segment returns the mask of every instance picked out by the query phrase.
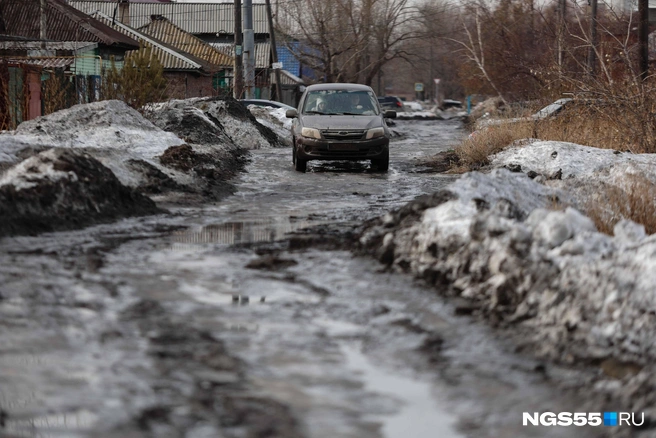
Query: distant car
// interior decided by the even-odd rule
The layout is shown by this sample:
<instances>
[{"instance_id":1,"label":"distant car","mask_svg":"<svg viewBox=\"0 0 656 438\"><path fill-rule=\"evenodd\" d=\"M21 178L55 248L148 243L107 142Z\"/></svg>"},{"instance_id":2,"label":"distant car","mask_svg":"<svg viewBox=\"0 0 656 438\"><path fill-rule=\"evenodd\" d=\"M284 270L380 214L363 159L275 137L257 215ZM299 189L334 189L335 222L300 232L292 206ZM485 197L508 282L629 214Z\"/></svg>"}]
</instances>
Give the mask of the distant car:
<instances>
[{"instance_id":1,"label":"distant car","mask_svg":"<svg viewBox=\"0 0 656 438\"><path fill-rule=\"evenodd\" d=\"M245 106L253 105L263 107L277 108L292 109L296 109L289 105L280 102L262 99L239 99Z\"/></svg>"},{"instance_id":2,"label":"distant car","mask_svg":"<svg viewBox=\"0 0 656 438\"><path fill-rule=\"evenodd\" d=\"M461 109L463 106L461 101L450 99L443 99L441 105L441 109L456 108Z\"/></svg>"},{"instance_id":3,"label":"distant car","mask_svg":"<svg viewBox=\"0 0 656 438\"><path fill-rule=\"evenodd\" d=\"M377 99L380 105L383 110L388 109L398 111L403 111L404 105L403 101L399 97L395 96L385 96L379 97Z\"/></svg>"},{"instance_id":4,"label":"distant car","mask_svg":"<svg viewBox=\"0 0 656 438\"><path fill-rule=\"evenodd\" d=\"M317 84L307 87L301 98L298 110L294 109L287 110L286 116L293 119L291 128L293 149L292 160L296 171L305 171L308 160L348 160L352 161L369 160L379 171L387 171L389 166L389 145L391 134L385 121L386 118L396 118L396 112L391 110L381 112L375 94L371 88L365 85L345 83L332 83L330 84Z\"/></svg>"},{"instance_id":5,"label":"distant car","mask_svg":"<svg viewBox=\"0 0 656 438\"><path fill-rule=\"evenodd\" d=\"M404 102L403 105L404 107L409 109L412 111L424 111L423 105L419 102L413 101L409 102Z\"/></svg>"},{"instance_id":6,"label":"distant car","mask_svg":"<svg viewBox=\"0 0 656 438\"><path fill-rule=\"evenodd\" d=\"M490 127L522 122L530 122L545 119L554 116L559 113L568 105L575 101L571 98L561 98L546 106L530 116L526 117L511 118L505 119L480 119L476 121L476 129L478 130Z\"/></svg>"}]
</instances>

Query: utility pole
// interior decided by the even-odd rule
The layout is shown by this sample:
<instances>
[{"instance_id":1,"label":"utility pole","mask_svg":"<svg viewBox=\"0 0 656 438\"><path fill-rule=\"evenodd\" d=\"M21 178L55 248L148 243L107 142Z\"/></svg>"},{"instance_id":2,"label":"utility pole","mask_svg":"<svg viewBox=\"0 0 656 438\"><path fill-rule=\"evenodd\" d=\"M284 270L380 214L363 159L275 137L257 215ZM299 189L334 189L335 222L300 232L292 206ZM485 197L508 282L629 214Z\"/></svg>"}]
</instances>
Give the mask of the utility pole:
<instances>
[{"instance_id":1,"label":"utility pole","mask_svg":"<svg viewBox=\"0 0 656 438\"><path fill-rule=\"evenodd\" d=\"M591 77L595 75L596 59L597 37L597 0L590 0L591 2L590 32L590 46L588 51L587 66L588 73Z\"/></svg>"},{"instance_id":2,"label":"utility pole","mask_svg":"<svg viewBox=\"0 0 656 438\"><path fill-rule=\"evenodd\" d=\"M638 0L638 4L640 20L639 27L639 40L640 76L642 80L646 79L649 71L648 52L648 34L649 30L648 9L648 0Z\"/></svg>"},{"instance_id":3,"label":"utility pole","mask_svg":"<svg viewBox=\"0 0 656 438\"><path fill-rule=\"evenodd\" d=\"M244 39L244 80L245 96L248 100L254 98L255 78L255 52L254 35L252 9L252 0L244 0L243 7L243 17L244 21L243 25Z\"/></svg>"},{"instance_id":4,"label":"utility pole","mask_svg":"<svg viewBox=\"0 0 656 438\"><path fill-rule=\"evenodd\" d=\"M242 23L241 4L241 0L234 0L234 65L233 76L234 96L237 100L242 98L244 81L243 76L243 72L242 55L243 51L242 40Z\"/></svg>"},{"instance_id":5,"label":"utility pole","mask_svg":"<svg viewBox=\"0 0 656 438\"><path fill-rule=\"evenodd\" d=\"M270 0L265 0L267 12L269 28L270 36L271 53L272 57L272 63L278 64L277 50L273 22L273 16L271 7ZM272 96L272 100L282 101L281 83L280 72L280 68L275 68L278 66L274 66L275 80L275 96Z\"/></svg>"},{"instance_id":6,"label":"utility pole","mask_svg":"<svg viewBox=\"0 0 656 438\"><path fill-rule=\"evenodd\" d=\"M46 48L46 43L45 41L47 37L47 32L46 9L46 0L40 0L40 32L41 46L44 51Z\"/></svg>"}]
</instances>

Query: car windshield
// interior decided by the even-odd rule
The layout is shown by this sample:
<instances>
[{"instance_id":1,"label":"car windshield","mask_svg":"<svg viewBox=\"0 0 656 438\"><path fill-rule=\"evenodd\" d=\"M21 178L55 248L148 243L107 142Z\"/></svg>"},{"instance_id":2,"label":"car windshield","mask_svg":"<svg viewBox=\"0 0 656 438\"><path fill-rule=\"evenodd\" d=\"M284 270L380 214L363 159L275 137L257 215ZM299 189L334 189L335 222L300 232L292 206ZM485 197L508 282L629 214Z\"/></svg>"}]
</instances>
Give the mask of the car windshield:
<instances>
[{"instance_id":1,"label":"car windshield","mask_svg":"<svg viewBox=\"0 0 656 438\"><path fill-rule=\"evenodd\" d=\"M331 115L379 115L378 105L375 97L371 91L325 90L309 91L303 105L302 114L308 114Z\"/></svg>"}]
</instances>

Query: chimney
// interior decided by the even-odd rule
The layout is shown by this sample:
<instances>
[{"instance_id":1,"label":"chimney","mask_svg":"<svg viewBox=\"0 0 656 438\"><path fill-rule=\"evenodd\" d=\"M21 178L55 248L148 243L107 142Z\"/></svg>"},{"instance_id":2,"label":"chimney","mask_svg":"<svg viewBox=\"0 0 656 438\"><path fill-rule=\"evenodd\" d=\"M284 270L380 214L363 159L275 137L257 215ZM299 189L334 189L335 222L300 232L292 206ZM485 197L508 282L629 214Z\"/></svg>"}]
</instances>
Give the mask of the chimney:
<instances>
[{"instance_id":1,"label":"chimney","mask_svg":"<svg viewBox=\"0 0 656 438\"><path fill-rule=\"evenodd\" d=\"M130 25L130 13L129 0L119 0L118 6L119 8L119 21L124 24L128 26Z\"/></svg>"}]
</instances>

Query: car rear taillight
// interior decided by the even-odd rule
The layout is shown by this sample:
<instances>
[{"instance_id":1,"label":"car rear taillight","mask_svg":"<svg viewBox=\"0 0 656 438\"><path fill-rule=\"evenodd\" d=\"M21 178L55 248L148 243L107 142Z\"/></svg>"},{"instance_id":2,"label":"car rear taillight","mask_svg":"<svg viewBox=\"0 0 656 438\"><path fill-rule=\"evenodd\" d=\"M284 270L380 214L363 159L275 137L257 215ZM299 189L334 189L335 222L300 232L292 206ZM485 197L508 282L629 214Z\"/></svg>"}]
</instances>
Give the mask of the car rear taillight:
<instances>
[{"instance_id":1,"label":"car rear taillight","mask_svg":"<svg viewBox=\"0 0 656 438\"><path fill-rule=\"evenodd\" d=\"M402 103L398 101L396 103L397 108L398 107L402 107Z\"/></svg>"}]
</instances>

